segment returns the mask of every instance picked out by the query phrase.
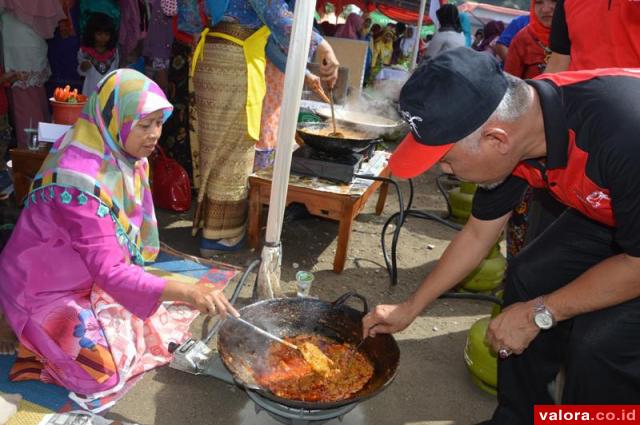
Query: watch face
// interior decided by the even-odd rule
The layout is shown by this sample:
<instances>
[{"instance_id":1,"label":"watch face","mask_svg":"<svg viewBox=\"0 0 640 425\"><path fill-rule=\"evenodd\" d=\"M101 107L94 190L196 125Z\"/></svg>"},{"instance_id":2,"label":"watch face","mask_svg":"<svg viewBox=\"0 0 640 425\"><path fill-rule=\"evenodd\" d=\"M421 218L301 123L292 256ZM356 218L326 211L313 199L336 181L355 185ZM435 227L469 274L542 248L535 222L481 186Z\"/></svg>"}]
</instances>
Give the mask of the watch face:
<instances>
[{"instance_id":1,"label":"watch face","mask_svg":"<svg viewBox=\"0 0 640 425\"><path fill-rule=\"evenodd\" d=\"M542 311L544 312L539 312L535 314L534 319L535 324L540 328L543 329L550 329L553 325L553 319L551 315L547 312Z\"/></svg>"}]
</instances>

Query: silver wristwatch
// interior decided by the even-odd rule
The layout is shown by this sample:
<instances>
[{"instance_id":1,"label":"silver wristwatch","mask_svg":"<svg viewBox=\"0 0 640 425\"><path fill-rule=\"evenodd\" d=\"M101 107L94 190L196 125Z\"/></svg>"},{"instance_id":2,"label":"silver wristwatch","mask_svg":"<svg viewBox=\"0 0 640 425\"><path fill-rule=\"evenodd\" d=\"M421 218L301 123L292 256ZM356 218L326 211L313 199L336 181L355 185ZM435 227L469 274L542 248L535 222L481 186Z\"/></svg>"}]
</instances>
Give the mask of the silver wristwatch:
<instances>
[{"instance_id":1,"label":"silver wristwatch","mask_svg":"<svg viewBox=\"0 0 640 425\"><path fill-rule=\"evenodd\" d=\"M547 330L551 328L556 325L556 320L552 313L546 306L544 303L544 297L540 296L535 300L534 315L533 319L535 324L542 330Z\"/></svg>"}]
</instances>

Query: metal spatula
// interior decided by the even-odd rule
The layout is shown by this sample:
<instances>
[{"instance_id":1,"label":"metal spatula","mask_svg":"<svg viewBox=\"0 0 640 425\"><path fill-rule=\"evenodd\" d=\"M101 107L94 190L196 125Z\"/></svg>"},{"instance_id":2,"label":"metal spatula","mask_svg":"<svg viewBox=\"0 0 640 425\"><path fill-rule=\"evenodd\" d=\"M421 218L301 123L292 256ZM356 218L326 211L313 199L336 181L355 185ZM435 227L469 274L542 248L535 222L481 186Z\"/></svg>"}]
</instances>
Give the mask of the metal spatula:
<instances>
[{"instance_id":1,"label":"metal spatula","mask_svg":"<svg viewBox=\"0 0 640 425\"><path fill-rule=\"evenodd\" d=\"M299 350L299 348L295 345L253 324L240 317L236 317L232 315L227 316L242 323L254 330L256 332L270 339L274 340L283 344L295 350Z\"/></svg>"},{"instance_id":2,"label":"metal spatula","mask_svg":"<svg viewBox=\"0 0 640 425\"><path fill-rule=\"evenodd\" d=\"M331 368L333 365L333 361L329 358L316 346L310 343L304 343L302 347L300 347L285 340L239 317L231 315L227 316L230 317L249 327L256 332L268 338L283 344L292 349L299 351L302 355L304 359L316 373L325 376L329 375Z\"/></svg>"}]
</instances>

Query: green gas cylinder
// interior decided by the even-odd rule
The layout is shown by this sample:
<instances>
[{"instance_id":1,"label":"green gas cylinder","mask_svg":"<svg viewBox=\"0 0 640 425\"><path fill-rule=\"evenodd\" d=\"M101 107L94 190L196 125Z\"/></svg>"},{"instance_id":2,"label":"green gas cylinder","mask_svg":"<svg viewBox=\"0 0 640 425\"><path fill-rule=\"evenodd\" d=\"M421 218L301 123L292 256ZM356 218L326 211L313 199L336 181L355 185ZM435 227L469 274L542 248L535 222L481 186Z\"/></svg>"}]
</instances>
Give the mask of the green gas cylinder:
<instances>
[{"instance_id":1,"label":"green gas cylinder","mask_svg":"<svg viewBox=\"0 0 640 425\"><path fill-rule=\"evenodd\" d=\"M473 196L476 190L477 184L465 182L460 182L460 185L448 191L449 201L451 208L451 215L453 220L459 223L465 223L471 215Z\"/></svg>"},{"instance_id":2,"label":"green gas cylinder","mask_svg":"<svg viewBox=\"0 0 640 425\"><path fill-rule=\"evenodd\" d=\"M500 314L502 309L502 306L498 304L494 304L491 311L491 318L494 318ZM501 289L495 293L495 296L501 300L505 299L504 298L504 291L505 290Z\"/></svg>"},{"instance_id":3,"label":"green gas cylinder","mask_svg":"<svg viewBox=\"0 0 640 425\"><path fill-rule=\"evenodd\" d=\"M489 322L501 312L501 306L495 303L491 312L491 316L483 318L474 323L468 333L467 340L464 352L464 358L473 381L478 387L491 394L496 395L497 379L497 357L485 343L485 337ZM496 298L503 299L503 290L500 290L495 293Z\"/></svg>"},{"instance_id":4,"label":"green gas cylinder","mask_svg":"<svg viewBox=\"0 0 640 425\"><path fill-rule=\"evenodd\" d=\"M499 286L502 282L506 265L506 259L500 251L500 247L497 243L492 249L486 259L461 282L460 288L465 291L472 292L488 292L493 290Z\"/></svg>"},{"instance_id":5,"label":"green gas cylinder","mask_svg":"<svg viewBox=\"0 0 640 425\"><path fill-rule=\"evenodd\" d=\"M491 394L496 395L497 391L497 358L485 341L485 337L491 317L485 317L475 322L470 329L468 334L464 352L464 359L471 376L474 383L483 390Z\"/></svg>"}]
</instances>

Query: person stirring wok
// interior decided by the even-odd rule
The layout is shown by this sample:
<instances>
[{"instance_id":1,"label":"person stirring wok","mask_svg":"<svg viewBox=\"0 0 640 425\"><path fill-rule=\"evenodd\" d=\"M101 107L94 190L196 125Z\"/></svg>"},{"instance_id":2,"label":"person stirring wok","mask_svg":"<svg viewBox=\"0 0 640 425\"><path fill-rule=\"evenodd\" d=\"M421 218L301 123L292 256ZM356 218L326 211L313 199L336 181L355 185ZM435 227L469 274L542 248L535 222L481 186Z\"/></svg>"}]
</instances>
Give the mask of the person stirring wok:
<instances>
[{"instance_id":1,"label":"person stirring wok","mask_svg":"<svg viewBox=\"0 0 640 425\"><path fill-rule=\"evenodd\" d=\"M154 260L159 250L158 230L149 183L147 157L155 150L164 122L174 109L156 83L137 71L123 68L106 75L88 101L81 116L69 132L55 143L33 183L15 229L0 257L0 305L20 343L17 359L10 374L13 381L33 379L62 386L71 391L71 398L87 410L105 408L104 400L117 398L130 380L145 371L170 361L169 343L182 343L189 335L189 325L196 315L189 305L206 314L239 315L222 292L205 285L190 285L154 276L143 270L144 262ZM177 300L182 304L164 303Z\"/></svg>"},{"instance_id":2,"label":"person stirring wok","mask_svg":"<svg viewBox=\"0 0 640 425\"><path fill-rule=\"evenodd\" d=\"M454 287L480 263L495 244L528 185L546 190L569 208L549 228L512 259L506 272L503 311L489 323L486 340L498 356L498 407L488 425L516 425L533 423L533 405L555 404L548 388L562 367L566 374L561 404L637 404L640 394L640 171L637 165L640 161L640 73L633 69L615 68L541 75L526 81L502 72L497 62L489 56L467 49L452 49L432 59L414 73L400 92L400 107L412 130L390 159L391 173L402 178L412 178L439 163L444 172L481 185L474 198L471 218L451 242L437 264L415 292L402 304L377 306L363 318L363 335L402 331L442 293Z\"/></svg>"}]
</instances>

